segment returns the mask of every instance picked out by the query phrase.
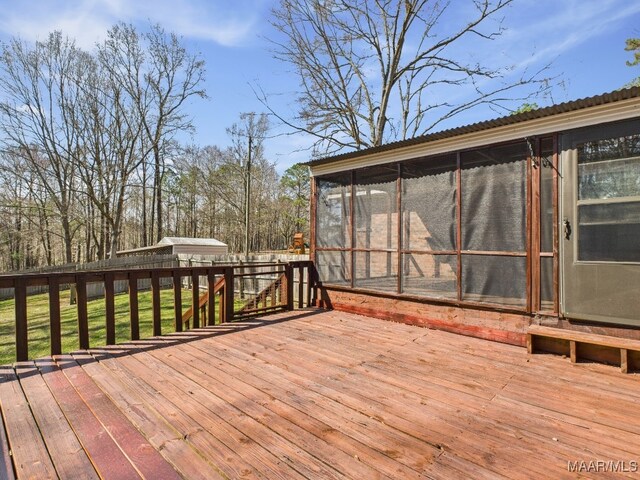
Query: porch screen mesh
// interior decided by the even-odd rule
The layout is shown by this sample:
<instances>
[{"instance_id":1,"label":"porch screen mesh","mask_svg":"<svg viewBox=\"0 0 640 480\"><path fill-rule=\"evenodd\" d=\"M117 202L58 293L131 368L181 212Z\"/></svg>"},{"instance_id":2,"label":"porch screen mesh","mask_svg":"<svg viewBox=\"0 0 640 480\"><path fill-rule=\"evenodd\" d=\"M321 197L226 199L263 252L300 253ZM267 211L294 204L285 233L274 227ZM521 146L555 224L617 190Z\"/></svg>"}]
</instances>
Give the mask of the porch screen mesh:
<instances>
[{"instance_id":1,"label":"porch screen mesh","mask_svg":"<svg viewBox=\"0 0 640 480\"><path fill-rule=\"evenodd\" d=\"M457 256L453 255L407 254L403 254L402 265L403 272L402 283L402 293L423 296L433 298L442 298L457 299Z\"/></svg>"},{"instance_id":2,"label":"porch screen mesh","mask_svg":"<svg viewBox=\"0 0 640 480\"><path fill-rule=\"evenodd\" d=\"M317 180L317 223L316 244L318 248L347 248L351 246L349 226L350 204L350 173L328 177L324 177Z\"/></svg>"},{"instance_id":3,"label":"porch screen mesh","mask_svg":"<svg viewBox=\"0 0 640 480\"><path fill-rule=\"evenodd\" d=\"M462 255L462 299L477 302L485 302L520 307L526 305L526 257L493 256L477 255Z\"/></svg>"},{"instance_id":4,"label":"porch screen mesh","mask_svg":"<svg viewBox=\"0 0 640 480\"><path fill-rule=\"evenodd\" d=\"M408 250L451 251L456 249L456 202L456 155L450 155L445 157L404 163L402 169L402 195L403 249Z\"/></svg>"},{"instance_id":5,"label":"porch screen mesh","mask_svg":"<svg viewBox=\"0 0 640 480\"><path fill-rule=\"evenodd\" d=\"M349 269L351 253L346 251L316 251L316 265L318 276L320 281L332 284L350 284Z\"/></svg>"},{"instance_id":6,"label":"porch screen mesh","mask_svg":"<svg viewBox=\"0 0 640 480\"><path fill-rule=\"evenodd\" d=\"M367 251L368 252L354 251L355 261L355 287L392 292L397 292L397 254L393 252Z\"/></svg>"},{"instance_id":7,"label":"porch screen mesh","mask_svg":"<svg viewBox=\"0 0 640 480\"><path fill-rule=\"evenodd\" d=\"M552 311L554 309L554 305L553 272L554 274L553 265L553 257L542 257L540 260L540 270L541 268L540 283L541 307L544 310Z\"/></svg>"},{"instance_id":8,"label":"porch screen mesh","mask_svg":"<svg viewBox=\"0 0 640 480\"><path fill-rule=\"evenodd\" d=\"M461 185L462 201L462 250L525 252L526 243L526 168L527 146L523 143L495 147L463 153Z\"/></svg>"},{"instance_id":9,"label":"porch screen mesh","mask_svg":"<svg viewBox=\"0 0 640 480\"><path fill-rule=\"evenodd\" d=\"M356 172L355 187L355 248L380 249L397 249L397 194L396 190L397 178L397 169L395 165L369 168Z\"/></svg>"},{"instance_id":10,"label":"porch screen mesh","mask_svg":"<svg viewBox=\"0 0 640 480\"><path fill-rule=\"evenodd\" d=\"M553 252L553 227L554 223L553 214L553 168L552 164L553 156L553 141L550 139L544 139L541 143L541 156L542 158L540 176L540 218L541 252Z\"/></svg>"}]
</instances>

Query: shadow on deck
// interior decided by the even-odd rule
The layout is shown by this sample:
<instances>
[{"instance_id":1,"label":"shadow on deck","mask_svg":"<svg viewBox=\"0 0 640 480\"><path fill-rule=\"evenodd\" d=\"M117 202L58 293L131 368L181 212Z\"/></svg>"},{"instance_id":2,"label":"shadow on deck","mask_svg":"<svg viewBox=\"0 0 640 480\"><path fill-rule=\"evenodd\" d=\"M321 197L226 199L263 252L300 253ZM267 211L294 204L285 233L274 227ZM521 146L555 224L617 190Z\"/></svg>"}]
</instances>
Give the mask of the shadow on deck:
<instances>
[{"instance_id":1,"label":"shadow on deck","mask_svg":"<svg viewBox=\"0 0 640 480\"><path fill-rule=\"evenodd\" d=\"M572 469L594 475L591 461L611 461L599 471L618 469L617 477L633 474L639 460L640 428L637 406L640 378L636 375L625 376L606 366L586 364L567 365L568 360L541 355L531 356L522 348L333 311L299 310L238 323L220 325L154 339L16 364L0 369L0 404L2 415L0 470L20 478L422 478L489 478L576 477Z\"/></svg>"}]
</instances>

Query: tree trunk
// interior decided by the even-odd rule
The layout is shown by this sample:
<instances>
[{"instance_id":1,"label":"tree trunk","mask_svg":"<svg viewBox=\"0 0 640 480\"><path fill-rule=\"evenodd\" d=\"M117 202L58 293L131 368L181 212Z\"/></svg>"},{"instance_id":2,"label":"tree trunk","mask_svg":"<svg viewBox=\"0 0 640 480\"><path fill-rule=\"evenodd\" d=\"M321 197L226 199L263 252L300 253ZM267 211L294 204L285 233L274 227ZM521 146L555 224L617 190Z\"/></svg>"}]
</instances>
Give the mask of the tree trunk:
<instances>
[{"instance_id":1,"label":"tree trunk","mask_svg":"<svg viewBox=\"0 0 640 480\"><path fill-rule=\"evenodd\" d=\"M146 188L147 176L146 167L143 163L142 180L142 245L140 245L144 247L148 246L148 238L147 227L148 229L147 220L147 195Z\"/></svg>"},{"instance_id":2,"label":"tree trunk","mask_svg":"<svg viewBox=\"0 0 640 480\"><path fill-rule=\"evenodd\" d=\"M155 196L156 194L157 230L156 241L160 241L162 239L163 235L162 190L162 174L160 154L159 148L155 145L154 148L154 157L155 179L156 189Z\"/></svg>"}]
</instances>

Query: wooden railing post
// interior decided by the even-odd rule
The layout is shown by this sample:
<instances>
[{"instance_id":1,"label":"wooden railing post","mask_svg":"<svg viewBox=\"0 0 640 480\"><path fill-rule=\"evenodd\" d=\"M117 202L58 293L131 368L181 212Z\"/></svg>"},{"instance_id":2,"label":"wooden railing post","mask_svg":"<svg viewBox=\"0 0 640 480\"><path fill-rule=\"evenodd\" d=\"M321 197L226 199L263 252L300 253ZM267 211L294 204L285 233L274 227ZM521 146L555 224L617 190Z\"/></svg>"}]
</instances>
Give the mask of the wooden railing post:
<instances>
[{"instance_id":1,"label":"wooden railing post","mask_svg":"<svg viewBox=\"0 0 640 480\"><path fill-rule=\"evenodd\" d=\"M174 302L174 327L176 332L183 332L182 307L182 300L181 296L182 292L182 279L179 273L174 271L173 278Z\"/></svg>"},{"instance_id":2,"label":"wooden railing post","mask_svg":"<svg viewBox=\"0 0 640 480\"><path fill-rule=\"evenodd\" d=\"M200 328L200 318L199 297L200 299L199 290L199 275L192 269L192 306L193 324L193 328Z\"/></svg>"},{"instance_id":3,"label":"wooden railing post","mask_svg":"<svg viewBox=\"0 0 640 480\"><path fill-rule=\"evenodd\" d=\"M139 340L140 337L139 332L139 320L138 297L138 285L136 273L132 272L129 275L129 306L130 328L131 341Z\"/></svg>"},{"instance_id":4,"label":"wooden railing post","mask_svg":"<svg viewBox=\"0 0 640 480\"><path fill-rule=\"evenodd\" d=\"M59 279L54 276L49 278L49 305L50 327L50 349L51 355L58 355L62 353L61 342L61 329L60 306L59 283Z\"/></svg>"},{"instance_id":5,"label":"wooden railing post","mask_svg":"<svg viewBox=\"0 0 640 480\"><path fill-rule=\"evenodd\" d=\"M317 286L318 282L318 273L314 262L309 262L309 278L310 300L310 306L318 306L318 301L317 297L318 295L318 290Z\"/></svg>"},{"instance_id":6,"label":"wooden railing post","mask_svg":"<svg viewBox=\"0 0 640 480\"><path fill-rule=\"evenodd\" d=\"M115 324L115 314L114 291L114 277L112 273L106 273L104 277L106 321L106 345L113 345L116 343Z\"/></svg>"},{"instance_id":7,"label":"wooden railing post","mask_svg":"<svg viewBox=\"0 0 640 480\"><path fill-rule=\"evenodd\" d=\"M313 262L308 261L306 270L307 272L307 307L313 306L314 302L312 296L312 289L314 278L314 266Z\"/></svg>"},{"instance_id":8,"label":"wooden railing post","mask_svg":"<svg viewBox=\"0 0 640 480\"><path fill-rule=\"evenodd\" d=\"M208 306L209 304L208 312L207 325L211 326L215 324L215 277L212 270L207 270L208 294Z\"/></svg>"},{"instance_id":9,"label":"wooden railing post","mask_svg":"<svg viewBox=\"0 0 640 480\"><path fill-rule=\"evenodd\" d=\"M86 279L83 274L76 274L76 290L77 304L78 324L79 348L85 350L90 348L89 341L88 321L87 304L87 298Z\"/></svg>"},{"instance_id":10,"label":"wooden railing post","mask_svg":"<svg viewBox=\"0 0 640 480\"><path fill-rule=\"evenodd\" d=\"M302 264L299 264L298 267L298 308L303 308L304 306L304 268Z\"/></svg>"},{"instance_id":11,"label":"wooden railing post","mask_svg":"<svg viewBox=\"0 0 640 480\"><path fill-rule=\"evenodd\" d=\"M151 274L152 294L152 303L153 325L153 336L161 336L161 317L160 290L159 273L154 269Z\"/></svg>"},{"instance_id":12,"label":"wooden railing post","mask_svg":"<svg viewBox=\"0 0 640 480\"><path fill-rule=\"evenodd\" d=\"M225 267L224 271L225 285L225 301L224 299L225 307L224 322L232 322L234 315L234 271L232 266L230 267Z\"/></svg>"},{"instance_id":13,"label":"wooden railing post","mask_svg":"<svg viewBox=\"0 0 640 480\"><path fill-rule=\"evenodd\" d=\"M293 284L294 270L292 264L288 263L285 267L286 289L286 306L287 310L294 310L294 300L293 296L294 288Z\"/></svg>"},{"instance_id":14,"label":"wooden railing post","mask_svg":"<svg viewBox=\"0 0 640 480\"><path fill-rule=\"evenodd\" d=\"M28 342L27 309L27 305L26 284L23 278L16 279L14 285L15 307L16 337L16 361L26 361L28 358Z\"/></svg>"}]
</instances>

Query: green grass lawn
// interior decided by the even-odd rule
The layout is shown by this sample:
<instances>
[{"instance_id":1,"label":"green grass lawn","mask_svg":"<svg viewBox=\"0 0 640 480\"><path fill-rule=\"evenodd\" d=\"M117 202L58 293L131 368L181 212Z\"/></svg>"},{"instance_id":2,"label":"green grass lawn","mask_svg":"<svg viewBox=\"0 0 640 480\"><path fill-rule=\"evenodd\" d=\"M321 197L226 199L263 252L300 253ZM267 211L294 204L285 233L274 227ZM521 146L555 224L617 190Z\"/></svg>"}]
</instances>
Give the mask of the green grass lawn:
<instances>
[{"instance_id":1,"label":"green grass lawn","mask_svg":"<svg viewBox=\"0 0 640 480\"><path fill-rule=\"evenodd\" d=\"M39 358L50 355L49 320L49 303L48 294L28 296L27 302L29 358ZM15 362L15 322L14 299L0 301L0 365ZM77 317L77 306L69 304L69 290L60 291L62 347L63 353L79 349ZM104 346L106 342L106 319L104 298L98 298L87 302L90 347ZM121 343L130 340L129 307L129 297L127 293L115 294L116 343ZM141 291L138 293L140 338L151 337L153 333L152 324L152 314L151 291ZM161 304L162 334L174 332L173 289L161 290L160 298ZM191 305L191 290L182 290L182 312L186 311Z\"/></svg>"}]
</instances>

